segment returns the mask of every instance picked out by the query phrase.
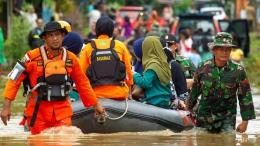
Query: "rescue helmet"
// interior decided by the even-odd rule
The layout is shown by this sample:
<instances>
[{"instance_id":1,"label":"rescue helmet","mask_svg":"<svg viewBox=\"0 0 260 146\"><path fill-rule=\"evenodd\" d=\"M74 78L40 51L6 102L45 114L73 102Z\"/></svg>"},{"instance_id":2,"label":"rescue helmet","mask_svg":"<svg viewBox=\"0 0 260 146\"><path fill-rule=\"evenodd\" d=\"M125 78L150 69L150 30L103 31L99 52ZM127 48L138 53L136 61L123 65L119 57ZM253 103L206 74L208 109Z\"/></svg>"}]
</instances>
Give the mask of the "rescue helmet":
<instances>
[{"instance_id":1,"label":"rescue helmet","mask_svg":"<svg viewBox=\"0 0 260 146\"><path fill-rule=\"evenodd\" d=\"M44 35L46 35L47 32L57 31L58 30L65 33L66 34L69 32L64 28L62 28L61 24L56 21L50 21L52 22L48 22L44 27L44 30L43 31L40 35L41 39Z\"/></svg>"},{"instance_id":2,"label":"rescue helmet","mask_svg":"<svg viewBox=\"0 0 260 146\"><path fill-rule=\"evenodd\" d=\"M61 20L57 22L60 23L63 29L64 28L68 31L66 32L71 32L72 30L71 25L66 21Z\"/></svg>"}]
</instances>

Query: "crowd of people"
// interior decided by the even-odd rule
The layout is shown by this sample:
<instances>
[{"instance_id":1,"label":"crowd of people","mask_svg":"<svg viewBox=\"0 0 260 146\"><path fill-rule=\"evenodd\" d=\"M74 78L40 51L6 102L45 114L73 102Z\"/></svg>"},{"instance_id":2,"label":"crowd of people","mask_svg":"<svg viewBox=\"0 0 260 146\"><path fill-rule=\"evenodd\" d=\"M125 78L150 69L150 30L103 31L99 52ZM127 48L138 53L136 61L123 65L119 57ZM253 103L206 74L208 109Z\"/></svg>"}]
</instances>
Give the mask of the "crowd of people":
<instances>
[{"instance_id":1,"label":"crowd of people","mask_svg":"<svg viewBox=\"0 0 260 146\"><path fill-rule=\"evenodd\" d=\"M134 25L131 24L129 18L125 17L123 25L118 24L105 14L97 11L94 18L88 23L93 30L86 41L75 31L69 22L63 21L52 21L47 23L41 33L37 32L37 28L31 32L34 39L38 43L31 43L32 47L16 65L10 73L3 95L5 99L1 113L1 118L5 126L10 118L11 110L11 104L15 97L22 82L26 81L29 89L28 99L24 113L23 124L27 124L32 134L37 134L47 128L64 125L71 126L72 110L68 96L74 84L85 107L94 106L97 114L102 115L106 113L99 101L100 98L108 98L117 100L134 99L141 102L163 108L177 110L188 110L195 115L196 125L214 133L225 132L235 129L237 101L238 97L243 122L236 129L242 133L246 131L249 120L254 119L255 115L250 86L244 68L239 64L230 61L231 49L235 47L232 42L232 37L229 33L221 32L216 35L214 41L208 45L212 51L212 57L201 64L201 60L196 50L196 44L192 43L191 31L187 28L183 30L179 41L170 33L162 34L160 29L163 22L159 19L156 10L152 12L150 19L144 22L142 14L138 15ZM41 21L37 19L38 28L41 26ZM172 21L166 15L167 21Z\"/></svg>"}]
</instances>

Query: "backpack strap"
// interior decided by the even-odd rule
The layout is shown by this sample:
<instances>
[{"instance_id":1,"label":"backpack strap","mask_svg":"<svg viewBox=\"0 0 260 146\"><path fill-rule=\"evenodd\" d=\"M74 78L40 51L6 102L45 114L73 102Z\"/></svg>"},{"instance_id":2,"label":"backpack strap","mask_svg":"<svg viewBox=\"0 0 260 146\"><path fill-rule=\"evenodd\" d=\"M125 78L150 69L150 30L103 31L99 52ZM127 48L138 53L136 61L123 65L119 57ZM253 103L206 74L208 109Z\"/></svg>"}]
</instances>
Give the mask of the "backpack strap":
<instances>
[{"instance_id":1,"label":"backpack strap","mask_svg":"<svg viewBox=\"0 0 260 146\"><path fill-rule=\"evenodd\" d=\"M115 46L115 42L112 38L110 45L110 48L108 48L112 50Z\"/></svg>"},{"instance_id":2,"label":"backpack strap","mask_svg":"<svg viewBox=\"0 0 260 146\"><path fill-rule=\"evenodd\" d=\"M46 52L43 45L40 47L40 50L43 61L46 61L48 59L47 56Z\"/></svg>"},{"instance_id":3,"label":"backpack strap","mask_svg":"<svg viewBox=\"0 0 260 146\"><path fill-rule=\"evenodd\" d=\"M63 55L62 59L66 64L67 57L68 53L67 55L67 50L63 47L62 46L63 51Z\"/></svg>"},{"instance_id":4,"label":"backpack strap","mask_svg":"<svg viewBox=\"0 0 260 146\"><path fill-rule=\"evenodd\" d=\"M67 52L66 48L62 47L63 51L63 55L62 59L65 63L65 67L67 75L66 73L66 81L68 78L68 72L66 63L68 58L68 50Z\"/></svg>"},{"instance_id":5,"label":"backpack strap","mask_svg":"<svg viewBox=\"0 0 260 146\"><path fill-rule=\"evenodd\" d=\"M97 50L96 44L94 40L91 40L90 44L93 49L96 50Z\"/></svg>"},{"instance_id":6,"label":"backpack strap","mask_svg":"<svg viewBox=\"0 0 260 146\"><path fill-rule=\"evenodd\" d=\"M41 45L40 49L42 57L44 61L48 60L46 52L43 45L42 47ZM63 54L62 60L65 61L67 60L67 50L63 47L62 46Z\"/></svg>"},{"instance_id":7,"label":"backpack strap","mask_svg":"<svg viewBox=\"0 0 260 146\"><path fill-rule=\"evenodd\" d=\"M114 48L115 48L115 42L112 38L110 45L109 50L111 50L112 53L116 60L120 61L120 59L117 53Z\"/></svg>"}]
</instances>

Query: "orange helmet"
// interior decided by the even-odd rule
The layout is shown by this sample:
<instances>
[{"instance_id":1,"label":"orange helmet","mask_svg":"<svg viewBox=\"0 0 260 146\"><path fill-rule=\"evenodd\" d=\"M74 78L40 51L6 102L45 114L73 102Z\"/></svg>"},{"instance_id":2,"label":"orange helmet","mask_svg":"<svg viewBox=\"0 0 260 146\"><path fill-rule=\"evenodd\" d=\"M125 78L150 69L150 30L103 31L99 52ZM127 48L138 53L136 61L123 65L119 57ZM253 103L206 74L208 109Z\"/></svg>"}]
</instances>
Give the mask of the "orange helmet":
<instances>
[{"instance_id":1,"label":"orange helmet","mask_svg":"<svg viewBox=\"0 0 260 146\"><path fill-rule=\"evenodd\" d=\"M68 22L61 20L59 21L58 20L58 24L59 22L62 27L63 28L64 28L68 31L66 32L71 32L72 30L71 26Z\"/></svg>"}]
</instances>

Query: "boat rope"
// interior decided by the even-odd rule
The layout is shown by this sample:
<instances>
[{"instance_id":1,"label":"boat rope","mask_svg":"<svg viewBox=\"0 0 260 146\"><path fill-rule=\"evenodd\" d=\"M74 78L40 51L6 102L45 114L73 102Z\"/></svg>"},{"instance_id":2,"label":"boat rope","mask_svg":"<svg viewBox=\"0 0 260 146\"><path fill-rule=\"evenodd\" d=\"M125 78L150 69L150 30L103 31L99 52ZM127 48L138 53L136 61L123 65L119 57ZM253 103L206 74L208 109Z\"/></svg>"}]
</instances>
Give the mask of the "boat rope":
<instances>
[{"instance_id":1,"label":"boat rope","mask_svg":"<svg viewBox=\"0 0 260 146\"><path fill-rule=\"evenodd\" d=\"M105 114L106 118L108 118L110 120L118 120L124 117L126 114L128 110L128 100L126 97L125 102L125 110L123 114L118 117L112 117L106 113Z\"/></svg>"}]
</instances>

